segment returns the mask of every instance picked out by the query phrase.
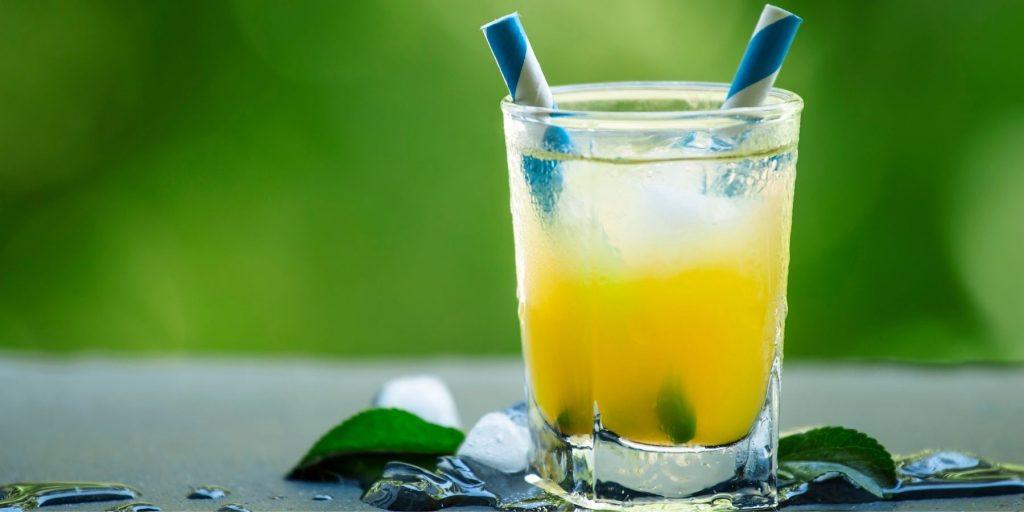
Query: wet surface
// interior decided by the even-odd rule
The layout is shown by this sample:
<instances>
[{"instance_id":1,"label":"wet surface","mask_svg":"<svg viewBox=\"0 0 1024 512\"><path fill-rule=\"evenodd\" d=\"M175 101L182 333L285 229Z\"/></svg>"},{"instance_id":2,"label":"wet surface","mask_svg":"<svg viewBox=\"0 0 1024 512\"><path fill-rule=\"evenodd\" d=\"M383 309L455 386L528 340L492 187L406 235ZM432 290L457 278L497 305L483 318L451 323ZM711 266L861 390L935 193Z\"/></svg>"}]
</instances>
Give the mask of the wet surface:
<instances>
[{"instance_id":1,"label":"wet surface","mask_svg":"<svg viewBox=\"0 0 1024 512\"><path fill-rule=\"evenodd\" d=\"M60 505L73 505L87 503L134 499L139 495L138 491L123 484L91 482L41 482L37 483L17 483L0 486L0 512L19 512L40 507Z\"/></svg>"},{"instance_id":2,"label":"wet surface","mask_svg":"<svg viewBox=\"0 0 1024 512\"><path fill-rule=\"evenodd\" d=\"M779 490L781 503L785 506L813 504L862 503L889 501L955 499L1024 494L1024 466L989 462L965 453L941 450L935 450L897 458L897 484L893 487L881 488L850 470L830 471L811 479L802 479L787 475L784 467L780 474Z\"/></svg>"},{"instance_id":3,"label":"wet surface","mask_svg":"<svg viewBox=\"0 0 1024 512\"><path fill-rule=\"evenodd\" d=\"M512 511L539 511L570 510L571 506L545 493L525 480L526 474L521 472L508 474L468 461L461 460L455 457L440 457L435 472L404 463L394 463L387 466L381 479L374 483L361 498L363 502L378 508L396 511L438 510L450 507L480 506Z\"/></svg>"},{"instance_id":4,"label":"wet surface","mask_svg":"<svg viewBox=\"0 0 1024 512\"><path fill-rule=\"evenodd\" d=\"M812 478L795 477L791 474L780 482L781 508L802 505L825 505L871 503L881 504L888 501L958 499L1005 495L1019 495L1024 493L1024 467L1006 464L991 463L963 453L948 451L931 451L897 459L897 486L882 489L849 468L828 472ZM368 489L362 499L366 503L382 509L397 511L436 510L451 507L483 505L509 511L568 510L572 508L524 481L524 473L507 474L453 457L441 457L434 472L408 464L394 463L388 465L383 476Z\"/></svg>"},{"instance_id":5,"label":"wet surface","mask_svg":"<svg viewBox=\"0 0 1024 512\"><path fill-rule=\"evenodd\" d=\"M931 451L911 456L897 459L898 486L888 491L889 497L897 500L1009 494L1014 493L1024 493L1024 465L990 462L965 453L950 451Z\"/></svg>"},{"instance_id":6,"label":"wet surface","mask_svg":"<svg viewBox=\"0 0 1024 512\"><path fill-rule=\"evenodd\" d=\"M133 503L128 503L109 508L104 512L161 512L161 508L151 503L143 502L131 502Z\"/></svg>"},{"instance_id":7,"label":"wet surface","mask_svg":"<svg viewBox=\"0 0 1024 512\"><path fill-rule=\"evenodd\" d=\"M325 362L285 360L177 360L0 358L0 411L16 411L0 420L0 482L60 480L69 478L121 482L141 491L144 499L170 511L213 512L222 502L185 499L189 484L215 483L233 490L231 497L255 511L377 510L360 501L362 491L352 484L293 482L282 478L318 437L341 420L363 408L383 381L399 375L434 373L444 378L456 398L464 425L472 425L482 414L523 398L523 368L517 360L460 360ZM801 366L790 363L783 372L782 429L811 424L841 424L871 433L895 453L913 453L932 446L968 450L990 460L1024 462L1024 448L1017 426L1024 423L1024 369L971 367L954 369L884 366ZM912 500L833 507L827 509L878 510L1024 510L1024 498L1012 495L966 500ZM97 502L66 508L77 512L103 512L117 502ZM315 494L330 494L334 501L313 501ZM269 500L278 495L288 496L288 500ZM807 504L802 510L822 508Z\"/></svg>"},{"instance_id":8,"label":"wet surface","mask_svg":"<svg viewBox=\"0 0 1024 512\"><path fill-rule=\"evenodd\" d=\"M362 501L375 507L390 510L437 510L443 508L458 506L496 506L497 496L484 488L484 482L480 479L461 461L453 457L441 457L438 461L436 471L431 471L409 464L398 462L389 463L385 466L382 478L370 486L362 498Z\"/></svg>"},{"instance_id":9,"label":"wet surface","mask_svg":"<svg viewBox=\"0 0 1024 512\"><path fill-rule=\"evenodd\" d=\"M252 512L248 508L243 505L235 503L231 503L223 506L217 509L217 512Z\"/></svg>"},{"instance_id":10,"label":"wet surface","mask_svg":"<svg viewBox=\"0 0 1024 512\"><path fill-rule=\"evenodd\" d=\"M409 463L393 462L386 465L382 477L371 484L362 498L362 502L387 510L411 511L482 505L511 511L571 509L564 501L578 502L559 487L527 473L526 465L509 464L506 458L526 460L528 448L508 440L530 437L525 404L521 402L503 410L487 414L467 435L467 440L472 440L473 449L460 449L457 456L439 457L432 471ZM853 466L847 466L837 461L782 461L778 473L779 499L781 507L810 504L827 505L912 500L959 499L1024 493L1024 466L986 461L970 454L946 450L931 450L895 459L895 483L889 487ZM616 482L597 481L597 489L603 497L625 501L661 500L657 495L635 491ZM725 491L707 489L697 494L707 495Z\"/></svg>"}]
</instances>

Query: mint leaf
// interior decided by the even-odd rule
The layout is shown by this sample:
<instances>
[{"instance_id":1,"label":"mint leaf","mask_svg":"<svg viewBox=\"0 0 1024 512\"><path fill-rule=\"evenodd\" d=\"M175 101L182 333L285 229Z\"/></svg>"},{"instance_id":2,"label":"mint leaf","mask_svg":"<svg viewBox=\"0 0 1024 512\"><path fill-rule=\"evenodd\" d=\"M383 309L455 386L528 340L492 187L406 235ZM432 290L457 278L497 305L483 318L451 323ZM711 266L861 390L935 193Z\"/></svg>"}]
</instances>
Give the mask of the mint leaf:
<instances>
[{"instance_id":1,"label":"mint leaf","mask_svg":"<svg viewBox=\"0 0 1024 512\"><path fill-rule=\"evenodd\" d=\"M865 475L882 486L889 487L895 485L896 481L895 465L891 455L878 441L864 433L843 427L828 426L816 428L804 432L783 436L779 442L778 457L780 465L784 469L788 463L793 470L797 470L803 479L809 480L819 475L810 475L806 472L816 468L822 470L835 468L822 463L830 463L845 466ZM795 465L793 463L817 463L817 466L805 464Z\"/></svg>"},{"instance_id":2,"label":"mint leaf","mask_svg":"<svg viewBox=\"0 0 1024 512\"><path fill-rule=\"evenodd\" d=\"M673 443L682 444L692 439L696 431L696 420L694 412L679 384L678 378L670 376L664 382L657 397L655 407L661 430L667 434Z\"/></svg>"},{"instance_id":3,"label":"mint leaf","mask_svg":"<svg viewBox=\"0 0 1024 512\"><path fill-rule=\"evenodd\" d=\"M433 466L438 456L453 454L464 439L464 434L457 429L430 423L411 413L400 409L375 408L363 411L349 418L322 436L288 475L289 479L324 481L336 480L340 477L356 478L364 486L379 476L385 463L391 461L401 461L429 468Z\"/></svg>"}]
</instances>

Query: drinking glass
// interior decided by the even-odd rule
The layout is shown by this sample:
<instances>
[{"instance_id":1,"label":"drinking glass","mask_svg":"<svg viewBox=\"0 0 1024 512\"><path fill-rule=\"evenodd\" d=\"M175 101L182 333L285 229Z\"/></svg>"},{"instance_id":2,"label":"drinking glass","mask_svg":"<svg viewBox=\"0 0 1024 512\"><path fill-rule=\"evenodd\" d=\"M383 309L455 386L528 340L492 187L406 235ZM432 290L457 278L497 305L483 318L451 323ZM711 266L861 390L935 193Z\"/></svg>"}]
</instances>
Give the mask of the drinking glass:
<instances>
[{"instance_id":1,"label":"drinking glass","mask_svg":"<svg viewBox=\"0 0 1024 512\"><path fill-rule=\"evenodd\" d=\"M793 190L802 99L790 92L774 88L763 106L720 110L729 84L659 82L573 85L552 89L558 110L502 102L510 181L520 322L530 414L532 482L587 508L759 508L776 506L777 415Z\"/></svg>"}]
</instances>

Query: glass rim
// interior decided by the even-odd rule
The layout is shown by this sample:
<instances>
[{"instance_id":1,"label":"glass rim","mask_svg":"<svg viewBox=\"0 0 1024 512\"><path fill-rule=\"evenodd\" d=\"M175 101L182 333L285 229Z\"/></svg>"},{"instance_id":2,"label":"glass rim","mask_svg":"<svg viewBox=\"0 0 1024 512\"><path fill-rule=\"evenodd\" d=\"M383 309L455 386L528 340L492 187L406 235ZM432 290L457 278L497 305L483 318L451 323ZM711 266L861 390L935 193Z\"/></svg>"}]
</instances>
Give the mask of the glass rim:
<instances>
[{"instance_id":1,"label":"glass rim","mask_svg":"<svg viewBox=\"0 0 1024 512\"><path fill-rule=\"evenodd\" d=\"M621 111L559 109L518 104L514 103L510 95L506 95L500 102L501 109L506 113L535 119L556 117L561 118L582 118L595 121L643 121L692 120L714 118L732 119L741 118L776 119L800 113L803 107L803 99L795 93L784 89L772 88L769 92L769 98L776 100L759 106L725 109ZM556 100L559 95L593 92L638 91L721 94L723 101L731 84L714 82L664 81L628 81L624 82L605 82L573 84L552 87L551 91Z\"/></svg>"}]
</instances>

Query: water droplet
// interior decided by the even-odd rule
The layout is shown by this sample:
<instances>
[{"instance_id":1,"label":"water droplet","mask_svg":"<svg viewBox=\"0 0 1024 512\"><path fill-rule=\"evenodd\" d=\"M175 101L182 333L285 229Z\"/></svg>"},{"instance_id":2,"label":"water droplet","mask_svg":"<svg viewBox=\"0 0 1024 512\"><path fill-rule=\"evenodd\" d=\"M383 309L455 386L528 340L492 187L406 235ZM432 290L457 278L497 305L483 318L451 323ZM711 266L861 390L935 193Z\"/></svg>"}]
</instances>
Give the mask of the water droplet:
<instances>
[{"instance_id":1,"label":"water droplet","mask_svg":"<svg viewBox=\"0 0 1024 512\"><path fill-rule=\"evenodd\" d=\"M19 483L11 484L0 487L0 512L18 512L44 506L133 499L139 496L139 492L132 488L122 484L112 483L82 482L41 482L37 483Z\"/></svg>"},{"instance_id":2,"label":"water droplet","mask_svg":"<svg viewBox=\"0 0 1024 512\"><path fill-rule=\"evenodd\" d=\"M209 485L205 485L192 488L187 496L188 499L209 499L214 500L222 498L230 494L228 489L219 486Z\"/></svg>"},{"instance_id":3,"label":"water droplet","mask_svg":"<svg viewBox=\"0 0 1024 512\"><path fill-rule=\"evenodd\" d=\"M217 512L252 512L247 508L240 504L235 503L231 503L223 506L219 508Z\"/></svg>"},{"instance_id":4,"label":"water droplet","mask_svg":"<svg viewBox=\"0 0 1024 512\"><path fill-rule=\"evenodd\" d=\"M161 508L153 504L145 502L132 502L123 504L107 509L107 512L160 512Z\"/></svg>"},{"instance_id":5,"label":"water droplet","mask_svg":"<svg viewBox=\"0 0 1024 512\"><path fill-rule=\"evenodd\" d=\"M329 501L333 500L333 496L326 494L315 494L312 499L315 501Z\"/></svg>"}]
</instances>

